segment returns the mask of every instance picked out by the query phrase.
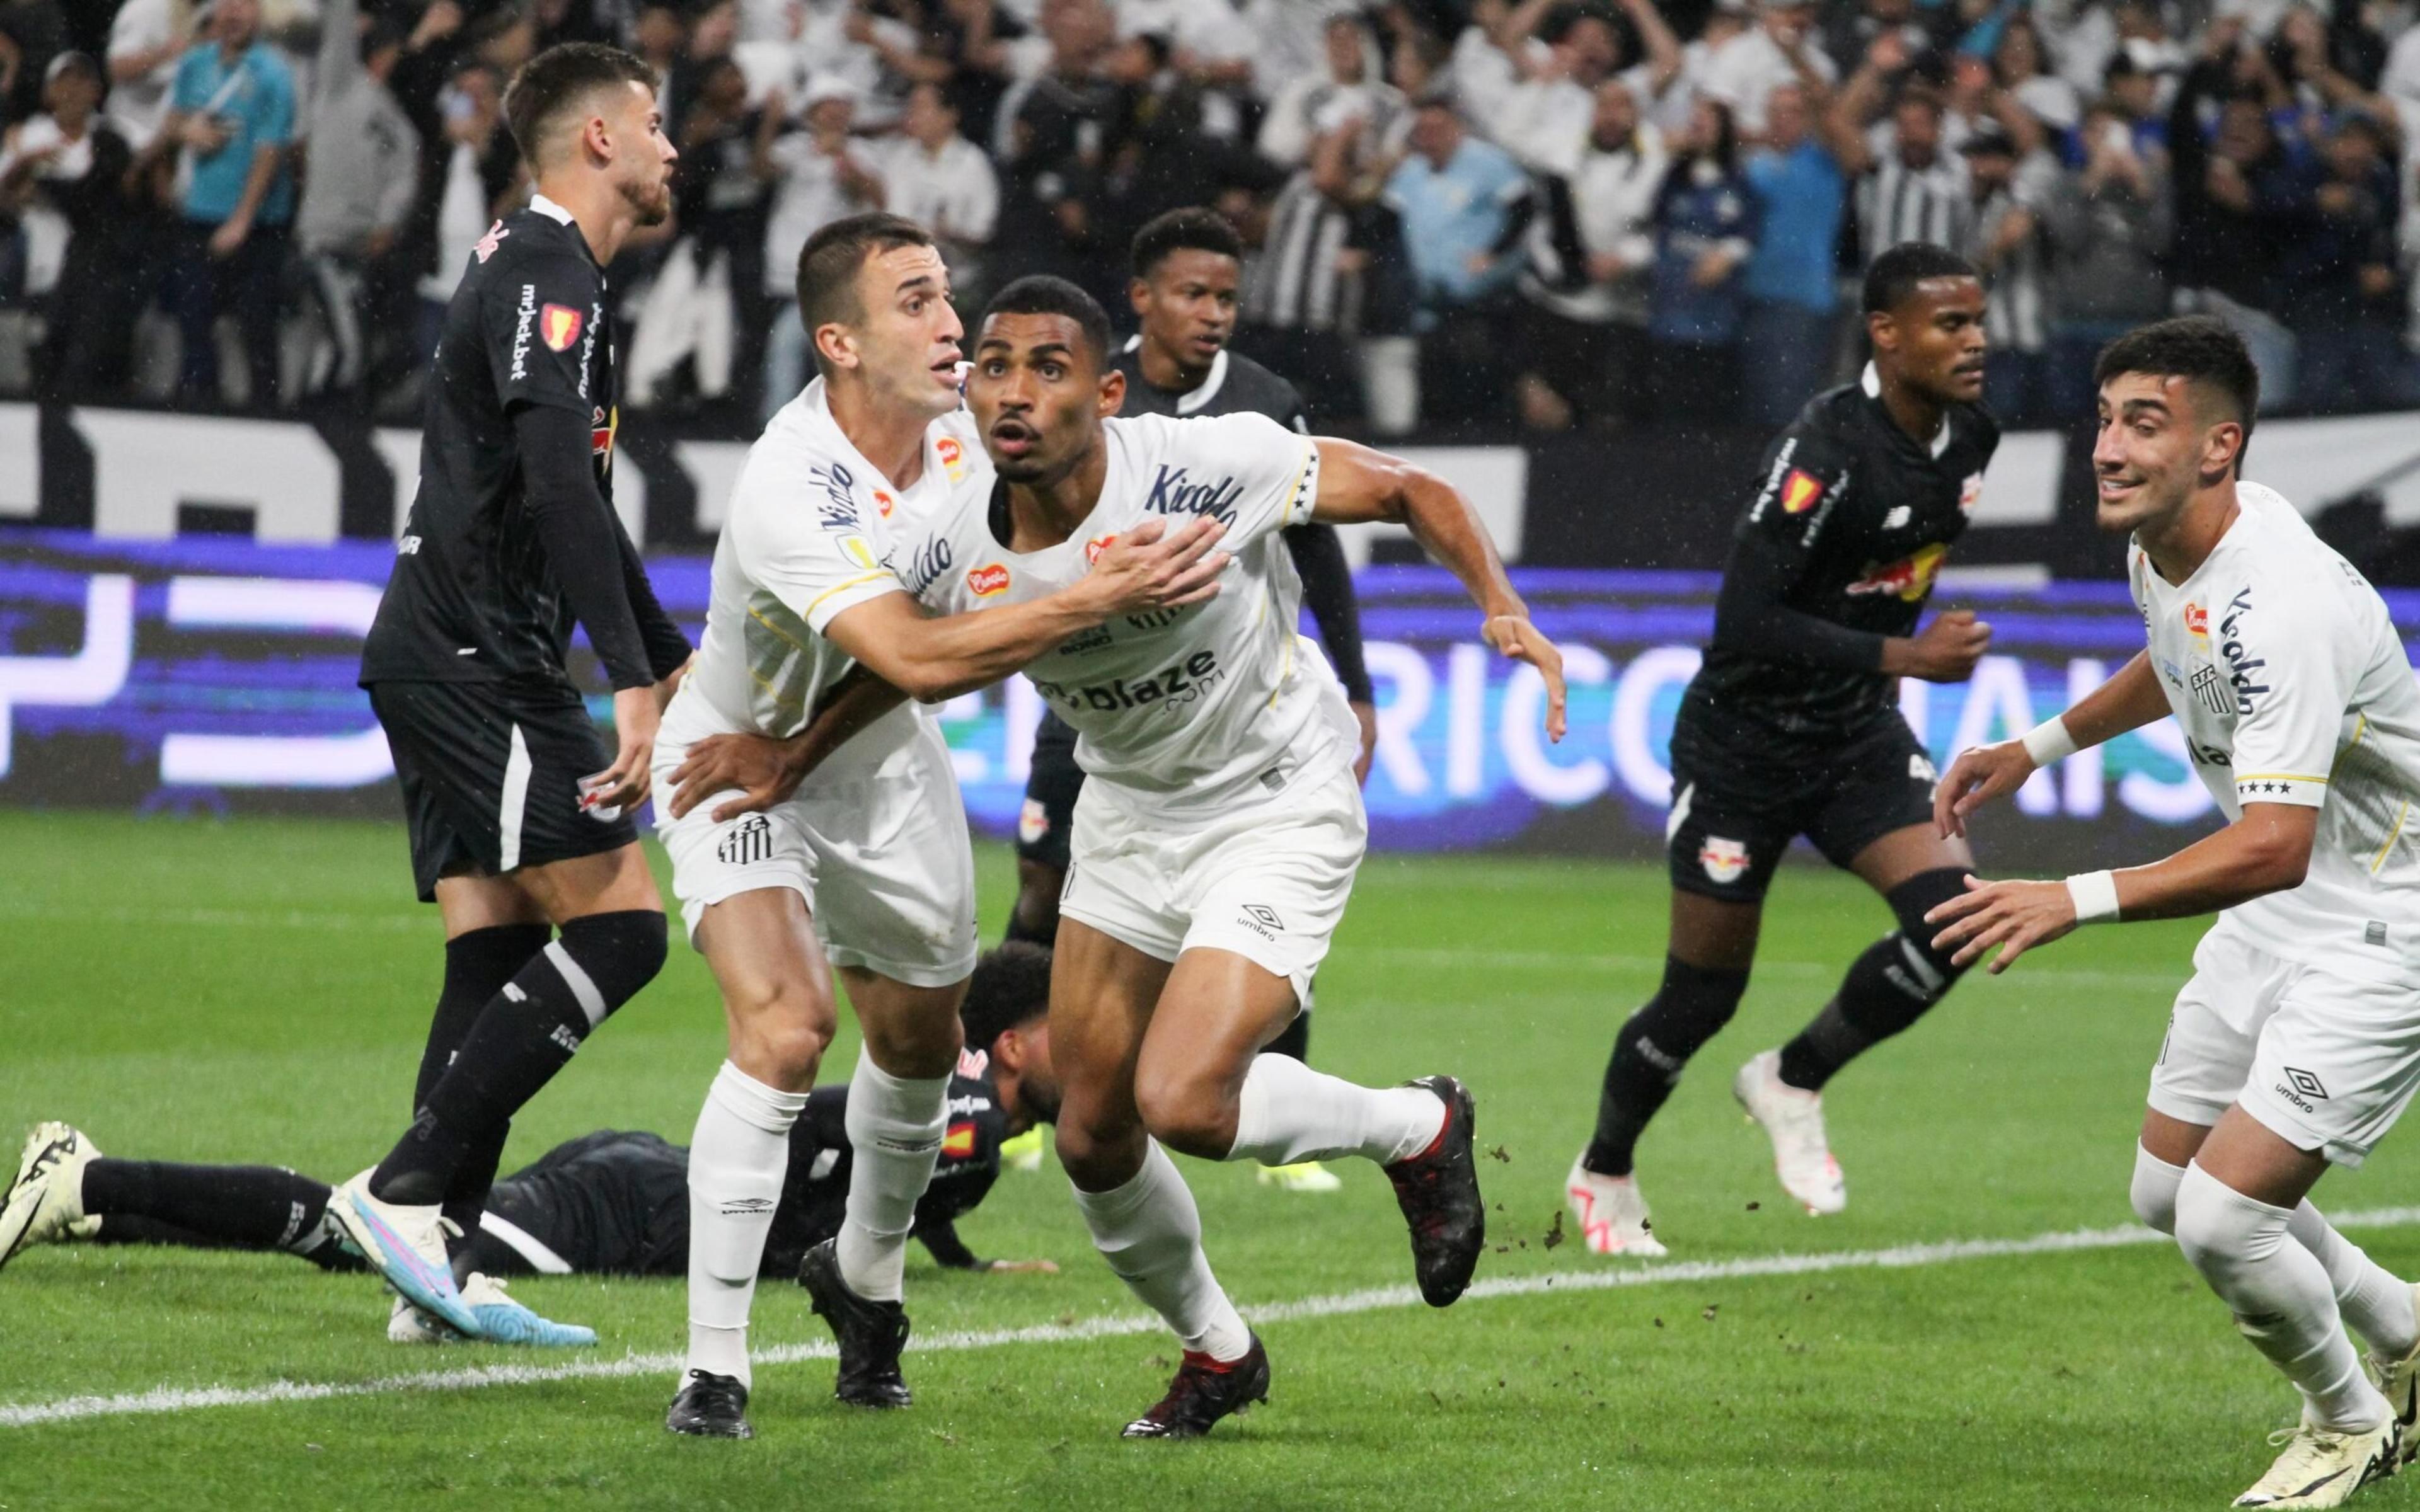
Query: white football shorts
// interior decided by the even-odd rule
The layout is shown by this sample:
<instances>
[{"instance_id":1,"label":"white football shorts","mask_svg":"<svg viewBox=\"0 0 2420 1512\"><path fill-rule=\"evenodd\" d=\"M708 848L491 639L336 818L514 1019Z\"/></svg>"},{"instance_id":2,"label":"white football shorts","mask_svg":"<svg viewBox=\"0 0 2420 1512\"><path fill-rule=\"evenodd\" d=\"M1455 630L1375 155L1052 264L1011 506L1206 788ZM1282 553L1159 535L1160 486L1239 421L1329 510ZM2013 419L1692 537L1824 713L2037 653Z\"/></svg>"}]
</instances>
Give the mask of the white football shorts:
<instances>
[{"instance_id":1,"label":"white football shorts","mask_svg":"<svg viewBox=\"0 0 2420 1512\"><path fill-rule=\"evenodd\" d=\"M1360 793L1349 765L1326 774L1301 773L1280 794L1204 818L1171 821L1100 779L1087 781L1077 803L1061 911L1156 959L1172 963L1187 949L1233 950L1294 984L1298 1003L1310 1003L1311 981L1343 913L1369 835Z\"/></svg>"},{"instance_id":2,"label":"white football shorts","mask_svg":"<svg viewBox=\"0 0 2420 1512\"><path fill-rule=\"evenodd\" d=\"M669 819L670 777L687 748L659 742L655 761L659 834L674 864L674 887L691 942L706 908L743 892L789 887L805 900L827 956L832 965L863 968L911 986L945 987L968 979L978 957L974 886L968 827L949 750L937 724L925 718L920 732L876 764L813 774L791 799L770 810L715 824L709 814L728 794L706 800L679 820Z\"/></svg>"},{"instance_id":3,"label":"white football shorts","mask_svg":"<svg viewBox=\"0 0 2420 1512\"><path fill-rule=\"evenodd\" d=\"M2148 1103L2155 1111L2194 1124L2210 1125L2233 1103L2298 1149L2320 1150L2333 1163L2357 1167L2396 1121L2420 1086L2420 983L2407 978L2284 960L2264 950L2249 933L2224 915L2196 947L2194 975L2178 995L2166 1038L2151 1073Z\"/></svg>"}]
</instances>

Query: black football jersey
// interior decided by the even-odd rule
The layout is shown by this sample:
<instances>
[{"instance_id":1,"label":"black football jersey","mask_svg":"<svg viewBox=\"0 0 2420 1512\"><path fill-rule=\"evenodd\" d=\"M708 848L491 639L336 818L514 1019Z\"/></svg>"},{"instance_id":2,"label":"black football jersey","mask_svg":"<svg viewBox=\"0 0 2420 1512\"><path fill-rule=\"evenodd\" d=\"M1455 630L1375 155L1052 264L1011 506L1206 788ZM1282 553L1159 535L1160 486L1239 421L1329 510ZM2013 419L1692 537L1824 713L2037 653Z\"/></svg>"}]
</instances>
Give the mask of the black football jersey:
<instances>
[{"instance_id":1,"label":"black football jersey","mask_svg":"<svg viewBox=\"0 0 2420 1512\"><path fill-rule=\"evenodd\" d=\"M512 412L528 404L565 407L587 418L597 487L610 509L613 440L615 426L614 335L606 279L580 230L560 208L541 200L495 223L477 244L447 310L428 384L418 488L385 594L365 647L362 678L560 684L574 616L551 571L530 512Z\"/></svg>"},{"instance_id":2,"label":"black football jersey","mask_svg":"<svg viewBox=\"0 0 2420 1512\"><path fill-rule=\"evenodd\" d=\"M1263 414L1305 435L1311 430L1299 393L1289 381L1241 353L1222 348L1201 385L1183 392L1159 389L1143 377L1140 361L1140 336L1131 337L1115 358L1114 366L1126 377L1127 388L1120 413L1123 418L1149 414L1179 418L1249 412Z\"/></svg>"},{"instance_id":3,"label":"black football jersey","mask_svg":"<svg viewBox=\"0 0 2420 1512\"><path fill-rule=\"evenodd\" d=\"M1998 424L1980 405L1951 406L1942 432L1929 447L1911 437L1889 418L1869 369L1867 381L1828 391L1811 400L1766 452L1754 497L1736 530L1731 572L1744 552L1754 551L1778 565L1786 608L1857 631L1899 639L1914 634L1939 572L1981 494L1984 473L2000 440ZM1817 742L1855 731L1896 706L1896 678L1872 671L1765 659L1717 644L1710 647L1683 702L1683 717L1716 718L1721 726Z\"/></svg>"}]
</instances>

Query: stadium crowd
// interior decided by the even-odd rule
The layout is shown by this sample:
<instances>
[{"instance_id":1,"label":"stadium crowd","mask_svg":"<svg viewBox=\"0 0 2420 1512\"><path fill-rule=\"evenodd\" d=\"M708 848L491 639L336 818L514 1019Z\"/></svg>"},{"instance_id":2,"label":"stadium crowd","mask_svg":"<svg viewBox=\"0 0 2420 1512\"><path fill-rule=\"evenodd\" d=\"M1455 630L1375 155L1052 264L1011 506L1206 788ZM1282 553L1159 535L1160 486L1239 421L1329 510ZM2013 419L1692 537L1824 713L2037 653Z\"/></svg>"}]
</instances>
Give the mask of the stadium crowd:
<instances>
[{"instance_id":1,"label":"stadium crowd","mask_svg":"<svg viewBox=\"0 0 2420 1512\"><path fill-rule=\"evenodd\" d=\"M790 289L797 251L819 224L876 206L908 214L940 234L964 300L1025 271L1061 272L1123 310L1126 239L1149 217L1182 203L1215 204L1252 247L1237 344L1297 380L1324 424L1396 435L1417 427L1609 427L1739 418L1773 425L1859 359L1844 290L1882 248L1917 238L1961 248L1990 280L1995 409L2015 424L2082 412L2092 348L2122 329L2183 307L2224 316L2258 354L2265 407L2322 413L2413 403L2420 224L2408 191L2420 160L2420 28L2404 0L2339 0L2334 13L2284 0L0 0L0 389L78 402L136 397L206 409L349 405L409 421L445 301L489 223L529 193L499 107L504 82L538 47L576 38L622 42L659 69L668 132L680 150L675 219L613 271L628 341L624 403L752 431L806 373Z\"/></svg>"}]
</instances>

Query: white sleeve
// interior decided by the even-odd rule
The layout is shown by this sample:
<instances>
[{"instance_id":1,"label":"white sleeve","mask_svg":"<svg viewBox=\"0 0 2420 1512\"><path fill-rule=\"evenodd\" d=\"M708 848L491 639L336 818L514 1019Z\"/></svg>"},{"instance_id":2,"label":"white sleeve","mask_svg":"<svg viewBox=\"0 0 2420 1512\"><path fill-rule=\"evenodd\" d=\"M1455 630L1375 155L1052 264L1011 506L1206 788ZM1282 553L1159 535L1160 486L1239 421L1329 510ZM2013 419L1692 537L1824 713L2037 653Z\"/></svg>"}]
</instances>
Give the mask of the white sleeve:
<instances>
[{"instance_id":1,"label":"white sleeve","mask_svg":"<svg viewBox=\"0 0 2420 1512\"><path fill-rule=\"evenodd\" d=\"M1218 548L1233 553L1276 531L1308 521L1317 489L1318 454L1316 440L1259 413L1239 412L1218 417L1145 421L1165 428L1166 441L1156 448L1160 459L1149 483L1146 506L1180 524L1183 517L1207 512L1226 520L1227 529Z\"/></svg>"},{"instance_id":2,"label":"white sleeve","mask_svg":"<svg viewBox=\"0 0 2420 1512\"><path fill-rule=\"evenodd\" d=\"M2235 787L2240 803L2282 803L2319 808L2324 801L2343 721L2364 660L2355 621L2332 595L2303 594L2290 598L2277 585L2259 584L2210 611L2217 669L2227 677L2239 709L2232 753ZM2265 590L2276 602L2261 602Z\"/></svg>"},{"instance_id":3,"label":"white sleeve","mask_svg":"<svg viewBox=\"0 0 2420 1512\"><path fill-rule=\"evenodd\" d=\"M734 544L746 577L779 599L817 635L843 610L887 594L904 592L904 587L872 540L853 528L855 522L831 522L792 499L785 508L747 509L736 501L729 528L737 533ZM823 491L818 486L809 498L820 503Z\"/></svg>"}]
</instances>

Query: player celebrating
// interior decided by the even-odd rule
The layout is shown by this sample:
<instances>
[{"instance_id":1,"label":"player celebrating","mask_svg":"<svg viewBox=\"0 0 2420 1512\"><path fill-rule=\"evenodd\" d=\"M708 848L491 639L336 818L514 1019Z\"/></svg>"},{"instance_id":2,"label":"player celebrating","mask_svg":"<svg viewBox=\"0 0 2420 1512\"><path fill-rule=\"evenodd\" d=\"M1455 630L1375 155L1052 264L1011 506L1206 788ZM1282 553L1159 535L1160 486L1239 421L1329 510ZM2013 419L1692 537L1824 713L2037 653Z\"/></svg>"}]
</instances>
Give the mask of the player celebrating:
<instances>
[{"instance_id":1,"label":"player celebrating","mask_svg":"<svg viewBox=\"0 0 2420 1512\"><path fill-rule=\"evenodd\" d=\"M399 1295L394 1326L404 1327L407 1303L466 1335L503 1342L593 1342L589 1331L561 1329L450 1273L442 1225L473 1228L512 1119L606 1018L655 977L666 955L662 908L628 813L646 798L657 717L690 648L659 607L608 500L615 409L613 334L603 270L633 231L669 215L672 162L646 65L615 48L566 43L531 59L505 91L504 113L537 188L530 207L495 224L479 243L448 308L429 390L419 487L387 590L365 643L361 678L395 753L420 898L439 903L446 933L446 977L416 1084L414 1122L381 1163L340 1188L332 1211ZM611 678L617 749L609 761L564 660L576 618Z\"/></svg>"},{"instance_id":2,"label":"player celebrating","mask_svg":"<svg viewBox=\"0 0 2420 1512\"><path fill-rule=\"evenodd\" d=\"M287 1252L332 1271L357 1272L365 1265L327 1210L333 1188L283 1168L214 1166L108 1159L77 1130L56 1123L40 1126L28 1142L20 1178L0 1205L0 1265L24 1245L52 1242L144 1242ZM649 1133L601 1131L566 1142L491 1188L477 1228L465 1238L472 1265L488 1277L533 1274L684 1275L690 1245L687 1151ZM1055 1118L1059 1096L1047 1058L1048 951L1017 942L994 950L978 964L960 1012L970 1050L951 1085L952 1119L932 1184L915 1209L915 1236L942 1266L987 1272L1056 1271L1050 1261L979 1261L956 1233L955 1221L981 1203L996 1179L1003 1138ZM760 1266L764 1275L797 1275L805 1252L840 1230L853 1158L845 1126L846 1087L818 1088L790 1134L790 1161ZM417 1312L400 1342L442 1342L458 1335Z\"/></svg>"},{"instance_id":3,"label":"player celebrating","mask_svg":"<svg viewBox=\"0 0 2420 1512\"><path fill-rule=\"evenodd\" d=\"M1128 1437L1192 1438L1266 1393L1267 1356L1210 1273L1194 1201L1160 1144L1203 1158L1280 1164L1354 1154L1384 1164L1407 1220L1423 1298L1443 1307L1466 1289L1485 1235L1472 1151L1474 1103L1457 1079L1434 1075L1391 1090L1368 1090L1261 1050L1295 1014L1345 903L1367 835L1354 764L1358 732L1333 671L1297 634L1297 589L1275 532L1304 521L1403 520L1481 602L1487 642L1536 668L1548 691L1550 734L1563 732L1560 656L1530 623L1469 502L1435 475L1348 442L1303 437L1261 415L1118 419L1125 378L1108 363L1109 320L1095 301L1064 280L1032 276L1004 288L986 311L966 392L996 476L971 475L911 555L948 563L924 595L938 607L1010 614L1081 580L1088 562L1171 516L1223 520L1234 590L1196 609L1125 615L1058 642L1029 668L1037 689L1077 727L1087 782L1077 807L1052 982L1052 1057L1065 1095L1057 1146L1095 1242L1115 1272L1184 1339L1185 1359L1165 1398L1125 1430Z\"/></svg>"},{"instance_id":4,"label":"player celebrating","mask_svg":"<svg viewBox=\"0 0 2420 1512\"><path fill-rule=\"evenodd\" d=\"M2171 714L2227 825L2156 864L2054 881L1982 883L1932 911L1942 949L1962 968L1997 946L1993 972L2084 923L2220 914L2199 945L2151 1076L2131 1196L2143 1222L2173 1236L2253 1344L2291 1380L2304 1397L2300 1427L2272 1469L2236 1505L2334 1507L2408 1456L2420 1353L2413 1289L2372 1262L2305 1199L2331 1162L2356 1167L2404 1110L2420 1076L2420 845L2407 821L2420 796L2420 697L2398 634L2377 593L2273 490L2240 480L2257 400L2257 374L2241 339L2215 318L2195 316L2145 327L2112 343L2097 361L2100 426L2094 455L2101 528L2132 532L2130 584L2148 630L2148 649L2086 699L2022 738L1962 754L1940 786L1935 810L1943 834L1961 833L1978 804L2009 794L2039 767ZM2346 1325L2369 1346L2375 1380L2366 1374Z\"/></svg>"},{"instance_id":5,"label":"player celebrating","mask_svg":"<svg viewBox=\"0 0 2420 1512\"><path fill-rule=\"evenodd\" d=\"M1685 691L1672 738L1673 796L1667 830L1672 896L1668 949L1658 992L1621 1029L1606 1071L1595 1134L1570 1170L1566 1196L1590 1251L1652 1257L1666 1253L1633 1173L1635 1145L1693 1055L1730 1019L1747 986L1765 893L1785 848L1798 833L1884 896L1900 926L1853 963L1835 996L1788 1045L1752 1057L1734 1077L1733 1093L1771 1136L1782 1187L1814 1213L1840 1211L1846 1187L1824 1136L1820 1094L1829 1077L1864 1050L1909 1026L1947 992L1959 969L1928 944L1925 911L1958 892L1971 858L1961 841L1937 837L1929 822L1933 766L1894 703L1900 676L1951 683L1967 677L1990 638L1971 613L1952 610L1916 631L1940 566L1978 498L1999 429L1979 404L1984 363L1984 294L1971 266L1937 246L1907 242L1878 256L1865 280L1863 304L1875 358L1859 383L1815 396L1766 455L1761 486L1736 533L1703 666Z\"/></svg>"},{"instance_id":6,"label":"player celebrating","mask_svg":"<svg viewBox=\"0 0 2420 1512\"><path fill-rule=\"evenodd\" d=\"M1235 322L1244 247L1233 227L1213 210L1198 208L1171 210L1142 226L1132 242L1130 301L1140 328L1114 359L1126 382L1123 416L1263 414L1306 435L1311 431L1300 397L1289 382L1228 347ZM1084 777L1075 759L1076 733L1056 712L1047 712L1036 730L1016 845L1021 889L1010 920L1009 937L1048 942L1055 937L1074 809ZM1311 520L1281 532L1309 609L1360 729L1356 776L1365 780L1377 737L1373 695L1366 669L1350 567L1334 526ZM1335 1191L1342 1182L1316 1161L1260 1169L1261 1181L1295 1192ZM1311 1016L1309 1002L1266 1050L1306 1059Z\"/></svg>"},{"instance_id":7,"label":"player celebrating","mask_svg":"<svg viewBox=\"0 0 2420 1512\"><path fill-rule=\"evenodd\" d=\"M830 976L842 978L865 1038L846 1106L855 1162L846 1222L833 1241L810 1252L802 1277L841 1344L836 1395L859 1406L905 1407L912 1399L897 1365L909 1329L903 1300L904 1248L946 1133L949 1085L962 1044L956 1008L976 954L971 853L950 754L937 722L921 707L891 707L821 768L813 786L761 811L736 811L740 736L767 744L801 732L858 663L921 700L939 699L998 680L1048 647L1125 612L1164 612L1217 593L1216 523L1138 535L1057 594L1003 615L929 621L907 588L946 569L946 559L895 557L891 517L939 504L975 444L957 410L960 324L948 301L948 270L925 231L898 216L865 215L826 225L800 251L798 298L820 376L769 423L737 482L713 563L707 625L696 662L666 714L654 762L669 785L690 785L658 818L688 929L715 976L725 1008L731 1054L711 1085L691 1142L690 1328L685 1377L666 1419L672 1432L748 1438L748 1315L795 1123L835 1026Z\"/></svg>"}]
</instances>

